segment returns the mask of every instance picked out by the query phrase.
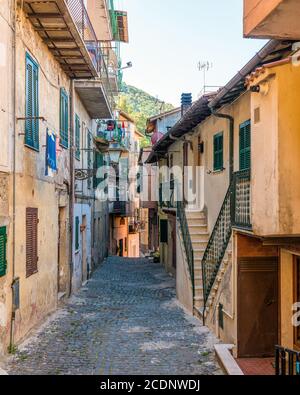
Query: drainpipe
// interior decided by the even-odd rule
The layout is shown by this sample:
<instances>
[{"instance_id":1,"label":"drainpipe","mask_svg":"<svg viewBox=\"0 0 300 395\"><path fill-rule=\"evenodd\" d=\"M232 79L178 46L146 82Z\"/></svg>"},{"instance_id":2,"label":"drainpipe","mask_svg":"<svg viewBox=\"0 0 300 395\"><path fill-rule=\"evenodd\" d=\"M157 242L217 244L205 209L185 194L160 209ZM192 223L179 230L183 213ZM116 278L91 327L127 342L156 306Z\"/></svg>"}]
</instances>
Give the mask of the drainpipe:
<instances>
[{"instance_id":1,"label":"drainpipe","mask_svg":"<svg viewBox=\"0 0 300 395\"><path fill-rule=\"evenodd\" d=\"M227 119L229 122L229 135L230 133L229 142L229 184L231 184L233 178L234 170L234 118L231 116L227 114L217 113L213 108L212 110L212 114L217 117L220 118Z\"/></svg>"},{"instance_id":2,"label":"drainpipe","mask_svg":"<svg viewBox=\"0 0 300 395\"><path fill-rule=\"evenodd\" d=\"M69 227L70 231L69 238L69 267L70 271L69 288L69 297L71 296L72 292L73 264L74 266L73 257L73 245L74 241L73 230L74 207L75 197L75 187L74 164L75 143L74 132L74 81L75 80L71 79L70 84L70 119L69 123L70 135L70 147L69 151L70 159L70 177L69 200Z\"/></svg>"},{"instance_id":3,"label":"drainpipe","mask_svg":"<svg viewBox=\"0 0 300 395\"><path fill-rule=\"evenodd\" d=\"M12 67L13 99L13 159L13 167L12 171L13 175L13 204L12 227L13 238L12 255L12 289L16 276L15 264L16 260L15 258L16 254L16 201L16 118L17 120L16 111L16 51L16 45L17 41L16 36L16 28L17 0L15 0L13 8L13 63ZM11 288L12 296L12 311L11 316L10 337L9 350L12 351L14 346L14 334L15 320L14 297L14 292Z\"/></svg>"}]
</instances>

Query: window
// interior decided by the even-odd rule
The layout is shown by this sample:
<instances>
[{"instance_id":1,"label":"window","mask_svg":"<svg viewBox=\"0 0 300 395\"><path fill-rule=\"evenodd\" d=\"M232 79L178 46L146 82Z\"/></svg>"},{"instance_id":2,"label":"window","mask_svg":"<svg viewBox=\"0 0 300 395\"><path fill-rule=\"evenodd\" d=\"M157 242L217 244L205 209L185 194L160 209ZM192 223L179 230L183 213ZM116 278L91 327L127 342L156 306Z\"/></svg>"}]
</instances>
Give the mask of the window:
<instances>
[{"instance_id":1,"label":"window","mask_svg":"<svg viewBox=\"0 0 300 395\"><path fill-rule=\"evenodd\" d=\"M163 243L168 243L168 220L160 220L160 242Z\"/></svg>"},{"instance_id":2,"label":"window","mask_svg":"<svg viewBox=\"0 0 300 395\"><path fill-rule=\"evenodd\" d=\"M68 148L68 122L69 116L68 101L68 97L66 91L63 89L61 89L60 94L60 143L64 148Z\"/></svg>"},{"instance_id":3,"label":"window","mask_svg":"<svg viewBox=\"0 0 300 395\"><path fill-rule=\"evenodd\" d=\"M38 262L38 209L34 208L27 208L26 211L26 277L29 277L38 272L38 268L37 266Z\"/></svg>"},{"instance_id":4,"label":"window","mask_svg":"<svg viewBox=\"0 0 300 395\"><path fill-rule=\"evenodd\" d=\"M240 125L239 139L240 139L239 149L240 165L240 170L247 170L251 168L251 125L250 121L246 121L246 122Z\"/></svg>"},{"instance_id":5,"label":"window","mask_svg":"<svg viewBox=\"0 0 300 395\"><path fill-rule=\"evenodd\" d=\"M87 148L88 150L87 155L88 169L91 170L93 166L93 161L92 156L93 158L92 141L92 136L89 130L87 132ZM92 181L90 177L89 177L87 182L88 184L88 189L91 189L92 184L91 180Z\"/></svg>"},{"instance_id":6,"label":"window","mask_svg":"<svg viewBox=\"0 0 300 395\"><path fill-rule=\"evenodd\" d=\"M219 171L223 170L224 166L223 165L223 133L219 133L214 136L214 171Z\"/></svg>"},{"instance_id":7,"label":"window","mask_svg":"<svg viewBox=\"0 0 300 395\"><path fill-rule=\"evenodd\" d=\"M38 151L39 149L39 120L37 119L39 116L38 86L39 70L37 63L31 58L29 54L26 54L26 76L25 89L26 93L25 100L25 114L26 118L25 125L25 144L30 147Z\"/></svg>"},{"instance_id":8,"label":"window","mask_svg":"<svg viewBox=\"0 0 300 395\"><path fill-rule=\"evenodd\" d=\"M6 227L0 227L0 277L5 276L6 274L7 265L6 254L6 248L7 240Z\"/></svg>"},{"instance_id":9,"label":"window","mask_svg":"<svg viewBox=\"0 0 300 395\"><path fill-rule=\"evenodd\" d=\"M81 153L80 150L80 119L76 113L75 118L75 145L76 149L75 156L76 159L80 160Z\"/></svg>"},{"instance_id":10,"label":"window","mask_svg":"<svg viewBox=\"0 0 300 395\"><path fill-rule=\"evenodd\" d=\"M79 217L76 217L75 220L75 251L78 251L79 249L79 231L80 233L79 224Z\"/></svg>"},{"instance_id":11,"label":"window","mask_svg":"<svg viewBox=\"0 0 300 395\"><path fill-rule=\"evenodd\" d=\"M99 153L100 152L95 151L94 160L94 167L95 173L93 181L93 188L96 189L97 189L100 183L104 181L105 177L104 171L105 173L104 162L103 154Z\"/></svg>"},{"instance_id":12,"label":"window","mask_svg":"<svg viewBox=\"0 0 300 395\"><path fill-rule=\"evenodd\" d=\"M296 303L300 303L300 257L296 257L295 262L295 266L294 271L295 275L294 281L294 285L295 293L294 291L295 296L294 301ZM300 326L296 327L295 326L294 337L294 342L296 347L300 349Z\"/></svg>"}]
</instances>

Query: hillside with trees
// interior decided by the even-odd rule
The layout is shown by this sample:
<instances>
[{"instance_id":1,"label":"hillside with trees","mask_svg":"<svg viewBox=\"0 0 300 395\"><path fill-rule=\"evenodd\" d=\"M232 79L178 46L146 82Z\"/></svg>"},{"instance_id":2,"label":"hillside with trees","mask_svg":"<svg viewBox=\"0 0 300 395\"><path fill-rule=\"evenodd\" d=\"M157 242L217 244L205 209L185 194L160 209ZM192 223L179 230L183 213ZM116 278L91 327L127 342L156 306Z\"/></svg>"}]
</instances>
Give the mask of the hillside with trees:
<instances>
[{"instance_id":1,"label":"hillside with trees","mask_svg":"<svg viewBox=\"0 0 300 395\"><path fill-rule=\"evenodd\" d=\"M138 130L144 134L146 125L147 119L162 112L169 111L175 107L171 104L165 103L149 94L135 87L123 83L122 90L119 99L118 107L129 115L135 120Z\"/></svg>"}]
</instances>

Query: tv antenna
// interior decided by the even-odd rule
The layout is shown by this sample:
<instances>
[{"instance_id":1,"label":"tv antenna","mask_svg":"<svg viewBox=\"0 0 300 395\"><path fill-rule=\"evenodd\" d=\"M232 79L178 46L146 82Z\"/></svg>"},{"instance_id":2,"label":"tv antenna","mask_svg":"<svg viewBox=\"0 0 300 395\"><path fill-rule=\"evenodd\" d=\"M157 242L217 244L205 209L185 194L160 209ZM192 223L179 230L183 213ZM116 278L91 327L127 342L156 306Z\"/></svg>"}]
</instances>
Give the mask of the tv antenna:
<instances>
[{"instance_id":1,"label":"tv antenna","mask_svg":"<svg viewBox=\"0 0 300 395\"><path fill-rule=\"evenodd\" d=\"M206 87L207 89L206 80L206 76L208 71L213 68L213 63L208 61L199 61L197 66L199 71L201 72L202 70L203 74L203 87L204 95L206 92Z\"/></svg>"}]
</instances>

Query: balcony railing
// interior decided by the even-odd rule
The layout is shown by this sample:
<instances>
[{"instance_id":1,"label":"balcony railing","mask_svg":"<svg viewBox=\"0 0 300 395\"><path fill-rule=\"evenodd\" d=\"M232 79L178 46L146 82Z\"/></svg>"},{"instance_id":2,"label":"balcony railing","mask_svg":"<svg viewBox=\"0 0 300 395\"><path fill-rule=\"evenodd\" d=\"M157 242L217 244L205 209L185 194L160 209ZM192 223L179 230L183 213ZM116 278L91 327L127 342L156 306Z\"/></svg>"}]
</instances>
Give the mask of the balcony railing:
<instances>
[{"instance_id":1,"label":"balcony railing","mask_svg":"<svg viewBox=\"0 0 300 395\"><path fill-rule=\"evenodd\" d=\"M247 230L251 230L251 169L235 173L227 192L218 217L203 257L202 263L204 300L206 305L211 291L214 284L231 238L233 226Z\"/></svg>"},{"instance_id":2,"label":"balcony railing","mask_svg":"<svg viewBox=\"0 0 300 395\"><path fill-rule=\"evenodd\" d=\"M126 216L128 212L128 203L123 201L116 201L112 203L114 204L113 205L112 214L116 214L124 216Z\"/></svg>"},{"instance_id":3,"label":"balcony railing","mask_svg":"<svg viewBox=\"0 0 300 395\"><path fill-rule=\"evenodd\" d=\"M278 346L276 346L275 351L275 357L276 375L279 376L288 376L286 375L292 376L296 375L300 376L300 352L299 352Z\"/></svg>"},{"instance_id":4,"label":"balcony railing","mask_svg":"<svg viewBox=\"0 0 300 395\"><path fill-rule=\"evenodd\" d=\"M97 71L102 81L105 88L106 92L111 108L114 108L114 97L112 89L110 85L110 80L107 62L105 61L105 57L101 47L101 43L97 39L97 37L90 19L86 8L84 4L84 0L66 0L67 5L78 30L82 39L85 43L95 68Z\"/></svg>"},{"instance_id":5,"label":"balcony railing","mask_svg":"<svg viewBox=\"0 0 300 395\"><path fill-rule=\"evenodd\" d=\"M99 73L101 68L101 60L102 56L100 48L97 37L91 22L87 11L84 4L84 0L65 0L71 15L79 33L82 39L86 45L95 68Z\"/></svg>"},{"instance_id":6,"label":"balcony railing","mask_svg":"<svg viewBox=\"0 0 300 395\"><path fill-rule=\"evenodd\" d=\"M235 173L233 178L232 201L232 222L233 226L245 229L252 229L251 218L251 173L250 169L248 170L242 171Z\"/></svg>"}]
</instances>

